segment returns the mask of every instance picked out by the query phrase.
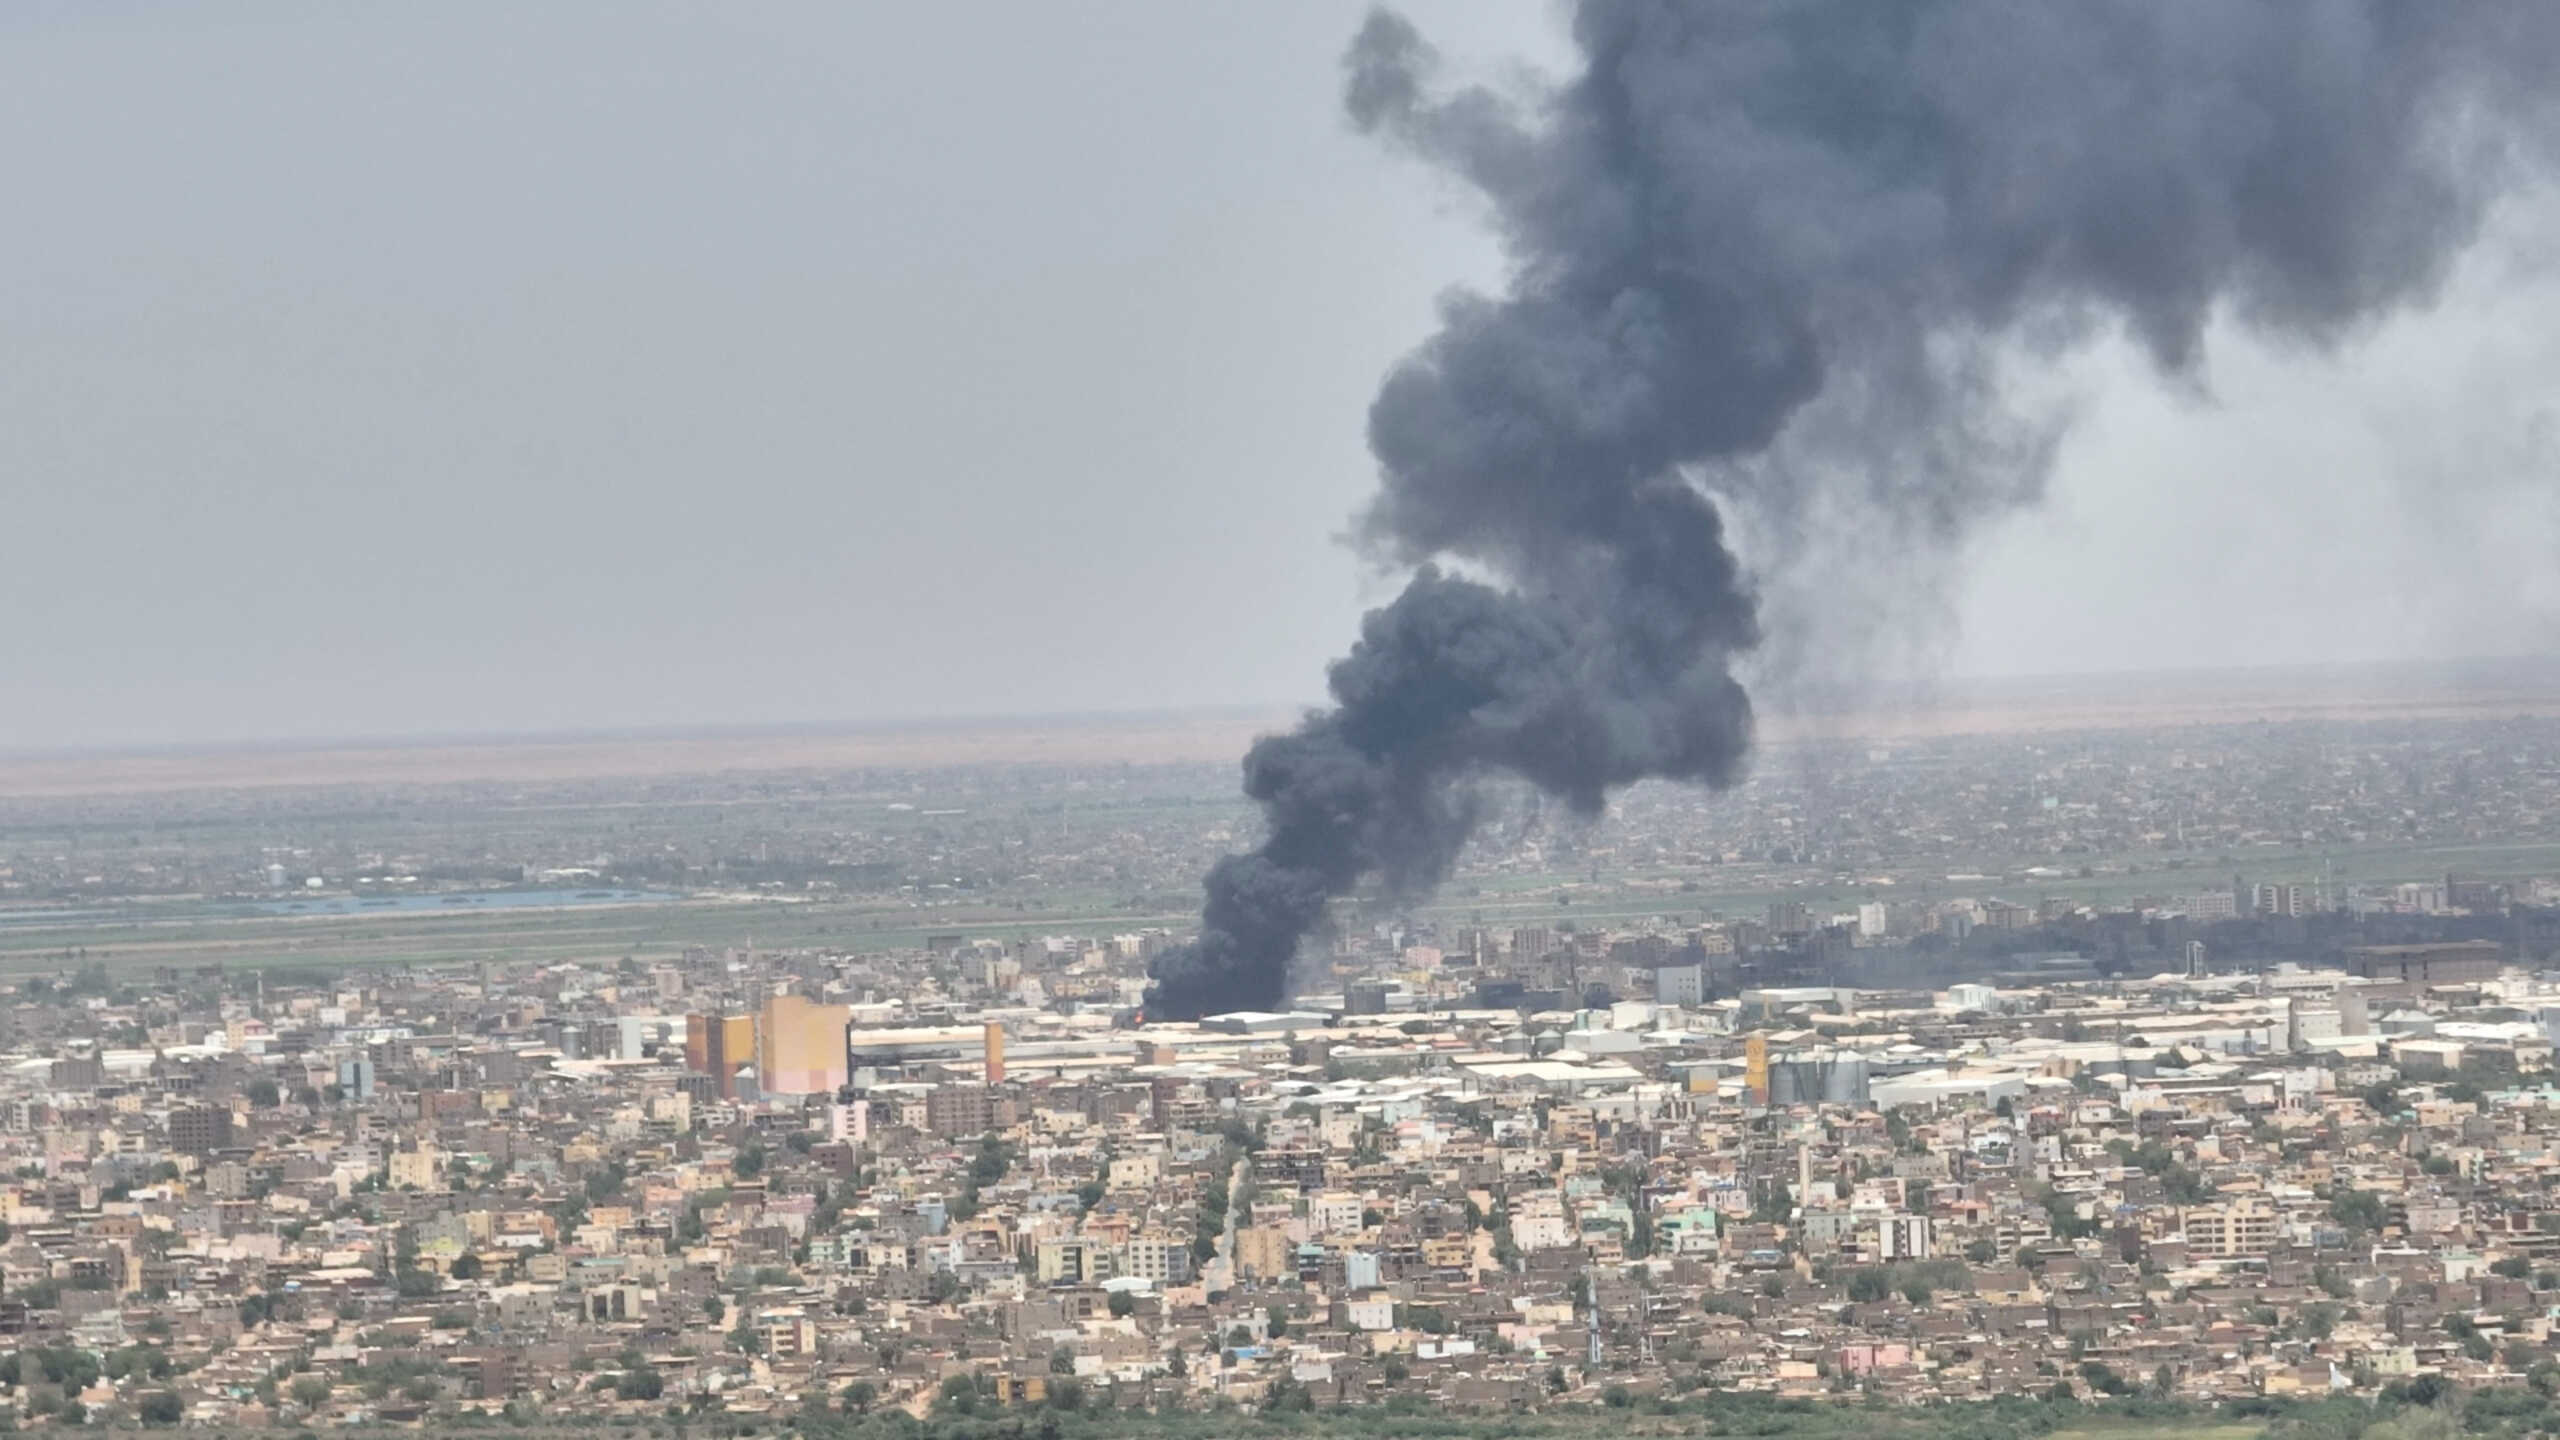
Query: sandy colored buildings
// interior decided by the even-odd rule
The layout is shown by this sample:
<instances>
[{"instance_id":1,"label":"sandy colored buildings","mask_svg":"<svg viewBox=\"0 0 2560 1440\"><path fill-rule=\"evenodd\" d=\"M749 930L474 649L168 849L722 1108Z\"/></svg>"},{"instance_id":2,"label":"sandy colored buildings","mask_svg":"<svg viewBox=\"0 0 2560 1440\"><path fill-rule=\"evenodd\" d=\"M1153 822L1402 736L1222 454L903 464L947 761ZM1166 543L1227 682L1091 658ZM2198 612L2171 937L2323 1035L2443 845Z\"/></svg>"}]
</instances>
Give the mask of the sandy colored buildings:
<instances>
[{"instance_id":1,"label":"sandy colored buildings","mask_svg":"<svg viewBox=\"0 0 2560 1440\"><path fill-rule=\"evenodd\" d=\"M686 1016L686 1068L696 1073L714 1077L719 1095L728 1099L737 1095L737 1073L757 1061L756 1017L751 1015L728 1016L693 1014Z\"/></svg>"},{"instance_id":2,"label":"sandy colored buildings","mask_svg":"<svg viewBox=\"0 0 2560 1440\"><path fill-rule=\"evenodd\" d=\"M817 1003L792 994L769 997L758 1019L757 1058L760 1084L767 1093L778 1095L831 1095L843 1086L847 1078L846 1032L852 1019L850 1006Z\"/></svg>"}]
</instances>

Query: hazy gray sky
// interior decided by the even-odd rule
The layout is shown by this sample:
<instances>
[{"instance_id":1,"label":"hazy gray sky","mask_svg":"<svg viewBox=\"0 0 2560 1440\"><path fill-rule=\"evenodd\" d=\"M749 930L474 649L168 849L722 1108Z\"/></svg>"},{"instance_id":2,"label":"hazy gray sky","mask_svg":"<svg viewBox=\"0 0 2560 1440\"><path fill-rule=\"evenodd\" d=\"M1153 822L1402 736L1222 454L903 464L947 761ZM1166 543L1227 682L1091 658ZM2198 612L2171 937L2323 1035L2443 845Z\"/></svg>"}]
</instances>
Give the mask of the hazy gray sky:
<instances>
[{"instance_id":1,"label":"hazy gray sky","mask_svg":"<svg viewBox=\"0 0 2560 1440\"><path fill-rule=\"evenodd\" d=\"M1383 368L1429 329L1435 292L1497 275L1464 196L1353 136L1337 115L1337 59L1363 8L1353 3L992 5L168 5L71 1L0 8L0 155L15 222L0 231L0 746L831 720L1313 699L1361 609L1392 591L1334 539L1371 486L1362 415ZM2433 313L2397 323L2342 359L2220 348L2211 400L2167 391L2121 354L2099 353L2060 378L2084 409L2048 506L1987 536L1948 659L1963 671L2008 673L2545 649L2559 604L2548 396L2560 374L2560 308L2518 221ZM1408 8L1462 58L1556 55L1547 7L1454 0Z\"/></svg>"}]
</instances>

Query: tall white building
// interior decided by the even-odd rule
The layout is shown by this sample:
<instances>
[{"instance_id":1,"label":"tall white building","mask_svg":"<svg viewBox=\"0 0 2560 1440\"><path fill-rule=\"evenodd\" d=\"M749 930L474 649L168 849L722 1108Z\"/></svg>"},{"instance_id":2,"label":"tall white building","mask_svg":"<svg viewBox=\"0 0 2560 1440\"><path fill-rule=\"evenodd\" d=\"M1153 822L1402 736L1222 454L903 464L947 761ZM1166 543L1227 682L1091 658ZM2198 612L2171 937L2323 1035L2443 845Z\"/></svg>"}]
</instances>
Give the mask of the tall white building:
<instances>
[{"instance_id":1,"label":"tall white building","mask_svg":"<svg viewBox=\"0 0 2560 1440\"><path fill-rule=\"evenodd\" d=\"M1883 1217L1879 1222L1878 1243L1879 1258L1887 1261L1931 1258L1931 1221L1926 1215L1894 1214Z\"/></svg>"}]
</instances>

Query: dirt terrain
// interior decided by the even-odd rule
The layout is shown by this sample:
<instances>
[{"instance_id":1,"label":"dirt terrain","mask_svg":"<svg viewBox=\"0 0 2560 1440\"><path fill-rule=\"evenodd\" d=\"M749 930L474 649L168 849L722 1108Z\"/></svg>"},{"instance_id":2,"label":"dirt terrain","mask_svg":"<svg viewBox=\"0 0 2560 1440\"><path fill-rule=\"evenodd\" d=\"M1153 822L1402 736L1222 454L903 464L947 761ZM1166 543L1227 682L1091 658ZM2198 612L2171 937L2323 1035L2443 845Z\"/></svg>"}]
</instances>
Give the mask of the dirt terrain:
<instances>
[{"instance_id":1,"label":"dirt terrain","mask_svg":"<svg viewBox=\"0 0 2560 1440\"><path fill-rule=\"evenodd\" d=\"M2291 667L2014 678L1952 682L1926 701L1773 712L1764 704L1763 737L1770 742L2144 729L2264 722L2444 719L2560 715L2560 665L2536 661L2464 661L2361 666Z\"/></svg>"},{"instance_id":2,"label":"dirt terrain","mask_svg":"<svg viewBox=\"0 0 2560 1440\"><path fill-rule=\"evenodd\" d=\"M0 752L0 796L125 794L251 787L668 777L747 771L830 771L996 764L1218 763L1238 758L1254 736L1292 723L1288 707L1260 706L1182 712L975 719L843 727L411 740L193 748ZM1763 742L2159 728L2225 723L2560 714L2560 665L2535 661L2465 662L2124 674L1947 682L1929 699L1811 709L1763 703Z\"/></svg>"},{"instance_id":3,"label":"dirt terrain","mask_svg":"<svg viewBox=\"0 0 2560 1440\"><path fill-rule=\"evenodd\" d=\"M224 747L0 753L0 796L155 793L196 789L481 781L551 781L684 776L742 771L839 771L872 768L918 769L995 764L1196 763L1234 759L1256 734L1291 723L1291 711L1269 707L1156 715L1034 717L835 729L672 732Z\"/></svg>"}]
</instances>

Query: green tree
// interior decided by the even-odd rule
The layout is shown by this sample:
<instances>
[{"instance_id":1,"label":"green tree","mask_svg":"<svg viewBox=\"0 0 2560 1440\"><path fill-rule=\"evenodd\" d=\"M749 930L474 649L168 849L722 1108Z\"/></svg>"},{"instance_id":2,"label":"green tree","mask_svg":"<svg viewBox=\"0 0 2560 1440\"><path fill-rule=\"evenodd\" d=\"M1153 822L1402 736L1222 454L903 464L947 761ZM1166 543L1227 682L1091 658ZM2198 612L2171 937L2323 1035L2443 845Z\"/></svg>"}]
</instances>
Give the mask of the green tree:
<instances>
[{"instance_id":1,"label":"green tree","mask_svg":"<svg viewBox=\"0 0 2560 1440\"><path fill-rule=\"evenodd\" d=\"M979 1149L972 1162L971 1179L982 1187L998 1183L1009 1169L1010 1155L1003 1143L991 1134L982 1138Z\"/></svg>"},{"instance_id":2,"label":"green tree","mask_svg":"<svg viewBox=\"0 0 2560 1440\"><path fill-rule=\"evenodd\" d=\"M605 1166L586 1177L583 1188L589 1200L595 1203L602 1203L620 1194L627 1183L628 1176L627 1167L617 1162Z\"/></svg>"},{"instance_id":3,"label":"green tree","mask_svg":"<svg viewBox=\"0 0 2560 1440\"><path fill-rule=\"evenodd\" d=\"M1276 1414L1304 1413L1314 1408L1313 1394L1305 1387L1286 1374L1272 1381L1266 1389L1263 1404L1264 1410Z\"/></svg>"},{"instance_id":4,"label":"green tree","mask_svg":"<svg viewBox=\"0 0 2560 1440\"><path fill-rule=\"evenodd\" d=\"M2330 1216L2340 1224L2357 1231L2373 1231L2381 1229L2386 1222L2387 1212L2382 1198L2377 1194L2341 1186L2331 1197Z\"/></svg>"}]
</instances>

